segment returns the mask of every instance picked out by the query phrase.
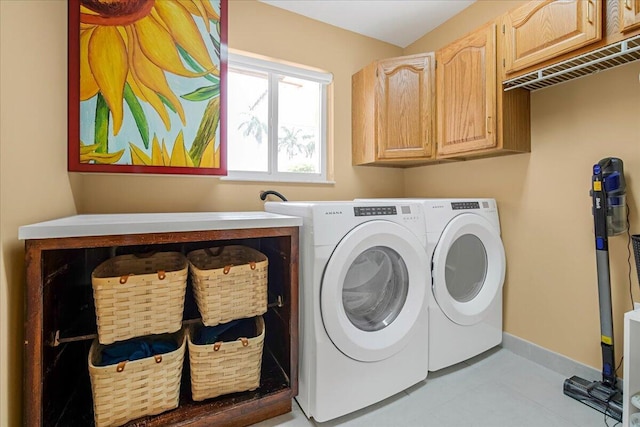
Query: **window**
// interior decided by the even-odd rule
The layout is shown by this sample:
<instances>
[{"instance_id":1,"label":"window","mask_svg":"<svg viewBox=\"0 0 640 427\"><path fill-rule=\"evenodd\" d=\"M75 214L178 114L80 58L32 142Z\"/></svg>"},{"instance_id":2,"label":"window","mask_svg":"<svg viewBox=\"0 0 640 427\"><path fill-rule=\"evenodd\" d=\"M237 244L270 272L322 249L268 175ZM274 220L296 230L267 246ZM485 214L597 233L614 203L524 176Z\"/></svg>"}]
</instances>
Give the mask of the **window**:
<instances>
[{"instance_id":1,"label":"window","mask_svg":"<svg viewBox=\"0 0 640 427\"><path fill-rule=\"evenodd\" d=\"M327 178L327 92L333 76L329 74L229 52L227 80L227 162L230 179L306 182L325 182Z\"/></svg>"}]
</instances>

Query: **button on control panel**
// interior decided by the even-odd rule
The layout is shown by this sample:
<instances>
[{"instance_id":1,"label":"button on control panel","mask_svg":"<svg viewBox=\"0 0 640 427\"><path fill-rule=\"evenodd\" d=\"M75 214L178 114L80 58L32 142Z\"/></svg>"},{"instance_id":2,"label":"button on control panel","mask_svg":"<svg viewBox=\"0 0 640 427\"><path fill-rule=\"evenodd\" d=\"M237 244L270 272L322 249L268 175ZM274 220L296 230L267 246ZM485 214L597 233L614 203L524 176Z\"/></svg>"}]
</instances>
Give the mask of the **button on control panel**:
<instances>
[{"instance_id":1,"label":"button on control panel","mask_svg":"<svg viewBox=\"0 0 640 427\"><path fill-rule=\"evenodd\" d=\"M453 210L472 209L480 209L480 207L479 202L475 201L473 202L451 202L451 205Z\"/></svg>"}]
</instances>

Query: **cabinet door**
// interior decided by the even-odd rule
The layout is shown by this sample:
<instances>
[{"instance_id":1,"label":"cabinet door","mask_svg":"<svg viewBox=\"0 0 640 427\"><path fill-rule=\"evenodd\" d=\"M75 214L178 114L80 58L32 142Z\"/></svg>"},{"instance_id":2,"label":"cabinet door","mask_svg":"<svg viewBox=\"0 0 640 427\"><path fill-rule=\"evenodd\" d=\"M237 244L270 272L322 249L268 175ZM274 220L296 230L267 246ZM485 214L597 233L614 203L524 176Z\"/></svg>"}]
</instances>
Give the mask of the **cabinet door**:
<instances>
[{"instance_id":1,"label":"cabinet door","mask_svg":"<svg viewBox=\"0 0 640 427\"><path fill-rule=\"evenodd\" d=\"M434 126L435 120L434 113L435 109L434 76L434 53L429 53L378 61L377 72L377 155L378 159L431 158L434 153Z\"/></svg>"},{"instance_id":2,"label":"cabinet door","mask_svg":"<svg viewBox=\"0 0 640 427\"><path fill-rule=\"evenodd\" d=\"M632 30L634 30L640 27L640 0L620 0L620 16L621 20L620 27L622 32L626 32Z\"/></svg>"},{"instance_id":3,"label":"cabinet door","mask_svg":"<svg viewBox=\"0 0 640 427\"><path fill-rule=\"evenodd\" d=\"M437 123L438 133L438 157L445 156L496 147L496 52L495 48L496 26L491 25L482 28L451 44L437 52L437 79L438 119Z\"/></svg>"},{"instance_id":4,"label":"cabinet door","mask_svg":"<svg viewBox=\"0 0 640 427\"><path fill-rule=\"evenodd\" d=\"M507 13L504 18L505 45L505 73L511 73L523 69L597 41L602 38L602 0L545 0L543 1L532 1L519 8Z\"/></svg>"}]
</instances>

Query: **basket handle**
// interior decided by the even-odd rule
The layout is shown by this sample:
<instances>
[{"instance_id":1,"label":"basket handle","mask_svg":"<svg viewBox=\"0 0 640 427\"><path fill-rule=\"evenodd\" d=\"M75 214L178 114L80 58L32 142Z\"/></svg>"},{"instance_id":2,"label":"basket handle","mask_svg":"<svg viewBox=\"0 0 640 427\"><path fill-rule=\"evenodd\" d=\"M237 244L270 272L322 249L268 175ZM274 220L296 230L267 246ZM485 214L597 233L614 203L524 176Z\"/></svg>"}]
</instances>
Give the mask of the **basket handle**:
<instances>
[{"instance_id":1,"label":"basket handle","mask_svg":"<svg viewBox=\"0 0 640 427\"><path fill-rule=\"evenodd\" d=\"M233 268L233 264L229 264L229 265L224 266L223 270L223 274L228 274L231 268L232 266Z\"/></svg>"},{"instance_id":2,"label":"basket handle","mask_svg":"<svg viewBox=\"0 0 640 427\"><path fill-rule=\"evenodd\" d=\"M247 338L245 337L242 337L238 338L238 341L241 341L243 347L247 347L249 344L249 342ZM223 342L221 341L219 341L214 343L213 348L214 351L219 351Z\"/></svg>"},{"instance_id":3,"label":"basket handle","mask_svg":"<svg viewBox=\"0 0 640 427\"><path fill-rule=\"evenodd\" d=\"M250 268L251 270L255 270L256 266L256 262L255 261L251 261L249 262Z\"/></svg>"},{"instance_id":4,"label":"basket handle","mask_svg":"<svg viewBox=\"0 0 640 427\"><path fill-rule=\"evenodd\" d=\"M116 372L123 372L125 368L126 364L126 361L122 361L118 363L116 367Z\"/></svg>"},{"instance_id":5,"label":"basket handle","mask_svg":"<svg viewBox=\"0 0 640 427\"><path fill-rule=\"evenodd\" d=\"M119 283L122 284L126 284L127 281L130 276L134 276L134 274L133 273L129 273L131 274L121 276L119 280ZM159 280L163 280L166 278L166 274L165 270L158 270L157 273Z\"/></svg>"},{"instance_id":6,"label":"basket handle","mask_svg":"<svg viewBox=\"0 0 640 427\"><path fill-rule=\"evenodd\" d=\"M156 363L161 363L162 361L162 355L156 355L155 354L154 359Z\"/></svg>"}]
</instances>

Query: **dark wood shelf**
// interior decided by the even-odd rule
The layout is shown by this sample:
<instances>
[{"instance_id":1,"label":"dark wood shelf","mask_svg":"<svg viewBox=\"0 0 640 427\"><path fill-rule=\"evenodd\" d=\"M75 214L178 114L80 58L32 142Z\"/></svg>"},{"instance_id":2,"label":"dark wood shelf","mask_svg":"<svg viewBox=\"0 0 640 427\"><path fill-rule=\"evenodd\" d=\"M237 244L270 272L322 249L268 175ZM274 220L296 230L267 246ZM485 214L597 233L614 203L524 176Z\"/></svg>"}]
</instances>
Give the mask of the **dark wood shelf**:
<instances>
[{"instance_id":1,"label":"dark wood shelf","mask_svg":"<svg viewBox=\"0 0 640 427\"><path fill-rule=\"evenodd\" d=\"M87 360L90 345L97 332L90 273L102 262L115 255L153 251L179 251L185 254L198 248L234 244L248 245L266 254L269 260L268 281L269 308L264 315L266 330L260 386L257 390L226 395L200 402L191 400L188 352L184 361L179 407L172 411L131 421L125 425L139 427L182 426L202 427L217 426L244 426L291 411L291 398L297 394L298 286L298 227L278 227L272 228L226 230L69 238L26 240L27 306L25 326L24 401L25 426L94 426L92 396ZM189 279L182 324L196 323L200 319Z\"/></svg>"}]
</instances>

